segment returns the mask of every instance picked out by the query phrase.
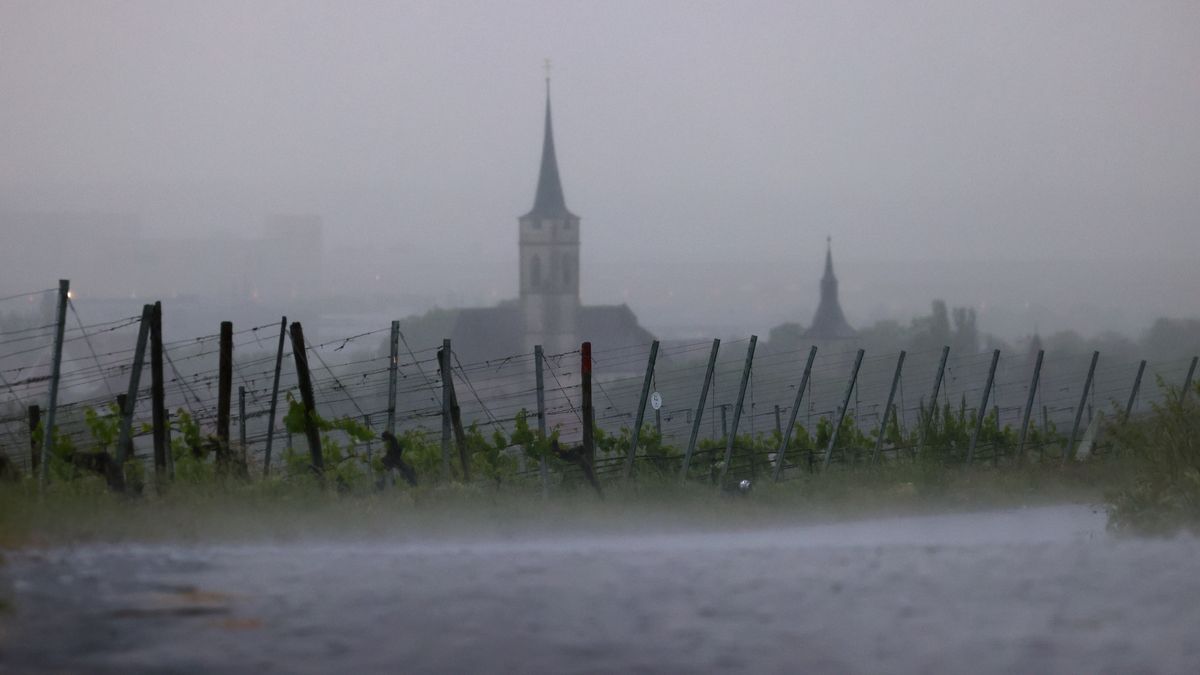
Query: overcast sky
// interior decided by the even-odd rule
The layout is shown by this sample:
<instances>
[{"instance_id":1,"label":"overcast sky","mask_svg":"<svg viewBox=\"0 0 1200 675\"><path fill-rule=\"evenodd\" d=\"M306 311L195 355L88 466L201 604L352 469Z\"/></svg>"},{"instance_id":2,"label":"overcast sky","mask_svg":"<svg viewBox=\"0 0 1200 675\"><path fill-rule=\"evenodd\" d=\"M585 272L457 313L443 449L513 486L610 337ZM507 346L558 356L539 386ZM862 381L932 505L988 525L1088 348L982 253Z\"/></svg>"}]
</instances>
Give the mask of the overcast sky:
<instances>
[{"instance_id":1,"label":"overcast sky","mask_svg":"<svg viewBox=\"0 0 1200 675\"><path fill-rule=\"evenodd\" d=\"M507 268L516 261L516 217L532 204L541 137L544 58L551 58L556 138L568 205L583 218L585 267L663 260L752 266L761 260L811 265L814 286L826 233L847 265L940 258L1034 260L1195 260L1200 239L1200 2L967 2L429 2L18 2L0 1L0 181L13 209L106 209L138 213L150 232L245 229L272 211L320 213L333 246L389 253L396 264L461 264L486 258ZM1196 296L1196 286L1168 292ZM400 277L411 288L428 282Z\"/></svg>"}]
</instances>

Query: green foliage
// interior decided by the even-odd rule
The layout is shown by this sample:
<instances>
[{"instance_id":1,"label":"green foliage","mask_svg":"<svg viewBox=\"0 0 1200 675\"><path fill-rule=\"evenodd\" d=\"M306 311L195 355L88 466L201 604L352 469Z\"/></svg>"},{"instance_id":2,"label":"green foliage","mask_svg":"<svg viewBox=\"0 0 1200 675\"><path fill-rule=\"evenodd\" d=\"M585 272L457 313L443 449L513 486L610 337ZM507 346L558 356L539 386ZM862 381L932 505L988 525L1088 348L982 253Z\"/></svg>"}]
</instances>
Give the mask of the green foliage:
<instances>
[{"instance_id":1,"label":"green foliage","mask_svg":"<svg viewBox=\"0 0 1200 675\"><path fill-rule=\"evenodd\" d=\"M105 414L98 413L95 409L89 407L84 409L84 419L94 444L90 451L95 452L107 452L116 445L118 439L121 413L116 404L112 403Z\"/></svg>"},{"instance_id":2,"label":"green foliage","mask_svg":"<svg viewBox=\"0 0 1200 675\"><path fill-rule=\"evenodd\" d=\"M1166 389L1166 401L1154 405L1152 414L1146 419L1112 423L1106 431L1126 457L1133 462L1132 477L1128 485L1109 493L1110 518L1109 525L1113 530L1152 534L1167 534L1184 529L1200 534L1200 402L1200 385L1186 398L1178 389L1165 387L1160 380L1159 386Z\"/></svg>"}]
</instances>

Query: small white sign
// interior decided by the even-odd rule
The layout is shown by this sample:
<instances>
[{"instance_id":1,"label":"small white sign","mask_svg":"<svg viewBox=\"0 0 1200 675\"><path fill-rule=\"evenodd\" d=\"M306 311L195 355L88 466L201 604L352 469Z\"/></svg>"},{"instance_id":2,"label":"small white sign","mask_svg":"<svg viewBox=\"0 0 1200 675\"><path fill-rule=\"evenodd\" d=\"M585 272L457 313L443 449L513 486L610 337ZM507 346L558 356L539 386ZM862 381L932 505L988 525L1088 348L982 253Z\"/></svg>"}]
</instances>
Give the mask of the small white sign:
<instances>
[{"instance_id":1,"label":"small white sign","mask_svg":"<svg viewBox=\"0 0 1200 675\"><path fill-rule=\"evenodd\" d=\"M651 405L654 410L659 410L662 405L662 395L656 391L652 393L650 401L651 401Z\"/></svg>"}]
</instances>

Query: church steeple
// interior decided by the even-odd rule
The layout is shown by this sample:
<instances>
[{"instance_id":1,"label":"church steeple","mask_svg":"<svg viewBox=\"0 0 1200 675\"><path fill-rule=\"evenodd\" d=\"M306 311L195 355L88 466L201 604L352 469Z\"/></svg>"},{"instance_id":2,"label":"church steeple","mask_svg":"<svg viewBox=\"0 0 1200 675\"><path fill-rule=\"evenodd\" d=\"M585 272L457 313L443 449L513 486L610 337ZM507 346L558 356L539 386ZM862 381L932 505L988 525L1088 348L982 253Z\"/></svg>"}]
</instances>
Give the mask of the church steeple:
<instances>
[{"instance_id":1,"label":"church steeple","mask_svg":"<svg viewBox=\"0 0 1200 675\"><path fill-rule=\"evenodd\" d=\"M565 204L565 199L556 158L552 124L550 92L550 79L546 77L546 98L543 145L540 169L534 205L530 212L524 217L560 218L572 216Z\"/></svg>"},{"instance_id":2,"label":"church steeple","mask_svg":"<svg viewBox=\"0 0 1200 675\"><path fill-rule=\"evenodd\" d=\"M846 320L838 298L838 282L834 273L831 249L831 237L827 237L827 248L824 273L820 283L820 301L811 326L806 333L807 337L818 339L837 339L854 337L856 333Z\"/></svg>"},{"instance_id":3,"label":"church steeple","mask_svg":"<svg viewBox=\"0 0 1200 675\"><path fill-rule=\"evenodd\" d=\"M520 298L524 323L525 347L530 350L539 345L548 350L562 352L578 349L580 293L580 218L569 211L566 207L556 156L552 125L549 80L547 76L544 132L540 170L534 204L530 212L519 218Z\"/></svg>"}]
</instances>

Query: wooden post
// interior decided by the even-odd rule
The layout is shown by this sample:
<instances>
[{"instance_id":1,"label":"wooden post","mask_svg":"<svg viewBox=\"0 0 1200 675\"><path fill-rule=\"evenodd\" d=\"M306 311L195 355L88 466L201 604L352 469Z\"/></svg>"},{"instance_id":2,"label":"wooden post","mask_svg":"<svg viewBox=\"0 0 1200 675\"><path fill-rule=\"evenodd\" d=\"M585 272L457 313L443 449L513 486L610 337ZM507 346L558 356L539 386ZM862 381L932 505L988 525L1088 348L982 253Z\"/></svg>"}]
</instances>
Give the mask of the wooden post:
<instances>
[{"instance_id":1,"label":"wooden post","mask_svg":"<svg viewBox=\"0 0 1200 675\"><path fill-rule=\"evenodd\" d=\"M153 304L150 328L150 352L152 387L151 394L154 461L156 484L161 486L167 478L167 457L169 452L165 400L165 387L163 363L162 332L162 303L157 301Z\"/></svg>"},{"instance_id":2,"label":"wooden post","mask_svg":"<svg viewBox=\"0 0 1200 675\"><path fill-rule=\"evenodd\" d=\"M69 280L60 280L59 285L51 375L48 407L39 470L39 489L44 489L48 479L48 467L53 441L59 384L60 380L62 355L67 305L69 301L69 292L70 284Z\"/></svg>"},{"instance_id":3,"label":"wooden post","mask_svg":"<svg viewBox=\"0 0 1200 675\"><path fill-rule=\"evenodd\" d=\"M774 408L774 418L776 434L781 437L783 433L782 424L781 413L781 409L779 405L775 403Z\"/></svg>"},{"instance_id":4,"label":"wooden post","mask_svg":"<svg viewBox=\"0 0 1200 675\"><path fill-rule=\"evenodd\" d=\"M368 472L371 471L372 451L372 443L370 437L366 441L366 456ZM368 429L370 429L370 418L368 414L363 414L362 419L364 426Z\"/></svg>"},{"instance_id":5,"label":"wooden post","mask_svg":"<svg viewBox=\"0 0 1200 675\"><path fill-rule=\"evenodd\" d=\"M632 473L636 452L639 444L641 428L643 423L645 410L649 396L659 345L659 340L654 340L651 345L637 410L635 417L634 426L631 433L630 447L624 468L624 478L628 479Z\"/></svg>"},{"instance_id":6,"label":"wooden post","mask_svg":"<svg viewBox=\"0 0 1200 675\"><path fill-rule=\"evenodd\" d=\"M450 447L452 430L451 419L451 410L452 404L450 388L452 386L451 379L451 374L446 366L444 355L450 348L450 339L444 339L442 348L438 353L438 362L442 383L441 440L442 462L442 479L448 482L451 478L450 459Z\"/></svg>"},{"instance_id":7,"label":"wooden post","mask_svg":"<svg viewBox=\"0 0 1200 675\"><path fill-rule=\"evenodd\" d=\"M729 404L721 403L719 407L721 411L721 440L723 441L728 438L729 434L728 425L728 415L727 410Z\"/></svg>"},{"instance_id":8,"label":"wooden post","mask_svg":"<svg viewBox=\"0 0 1200 675\"><path fill-rule=\"evenodd\" d=\"M594 467L595 456L594 433L594 411L592 391L592 368L591 345L590 341L584 341L581 346L581 393L583 420L582 442L584 456L589 466Z\"/></svg>"},{"instance_id":9,"label":"wooden post","mask_svg":"<svg viewBox=\"0 0 1200 675\"><path fill-rule=\"evenodd\" d=\"M1027 399L1022 418L1017 456L1018 463L1023 462L1027 434L1036 393L1038 388L1040 377L1040 371L1042 366L1044 354L1044 350L1039 350L1036 357L1033 373L1030 384Z\"/></svg>"},{"instance_id":10,"label":"wooden post","mask_svg":"<svg viewBox=\"0 0 1200 675\"><path fill-rule=\"evenodd\" d=\"M169 410L164 410L164 428L165 444L167 449L166 458L168 480L174 480L175 476L175 471L172 444L172 440L170 422L170 414Z\"/></svg>"},{"instance_id":11,"label":"wooden post","mask_svg":"<svg viewBox=\"0 0 1200 675\"><path fill-rule=\"evenodd\" d=\"M858 349L850 377L841 406L835 416L835 423L824 455L823 468L827 468L831 460L833 451L847 410L850 398L854 390L858 373L864 356L864 350Z\"/></svg>"},{"instance_id":12,"label":"wooden post","mask_svg":"<svg viewBox=\"0 0 1200 675\"><path fill-rule=\"evenodd\" d=\"M462 469L464 482L470 482L470 469L465 436L461 415L461 409L458 402L453 381L452 351L450 340L446 339L443 344L443 349L439 353L440 364L443 370L443 385L449 396L450 408L450 421Z\"/></svg>"},{"instance_id":13,"label":"wooden post","mask_svg":"<svg viewBox=\"0 0 1200 675\"><path fill-rule=\"evenodd\" d=\"M1181 401L1187 398L1191 389L1194 375L1197 368L1197 364L1200 358L1194 356L1190 363L1190 365L1186 375L1180 397Z\"/></svg>"},{"instance_id":14,"label":"wooden post","mask_svg":"<svg viewBox=\"0 0 1200 675\"><path fill-rule=\"evenodd\" d=\"M731 463L737 432L744 406L744 400L750 376L757 339L757 335L751 335L738 394L734 410L732 425L727 436L724 460L719 473L718 483L723 485Z\"/></svg>"},{"instance_id":15,"label":"wooden post","mask_svg":"<svg viewBox=\"0 0 1200 675\"><path fill-rule=\"evenodd\" d=\"M1138 395L1144 371L1147 364L1147 360L1141 360L1137 371L1127 404L1124 411L1123 422L1127 422L1130 417Z\"/></svg>"},{"instance_id":16,"label":"wooden post","mask_svg":"<svg viewBox=\"0 0 1200 675\"><path fill-rule=\"evenodd\" d=\"M389 347L389 366L388 373L389 381L386 431L394 436L397 399L399 347L400 324L399 320L392 320Z\"/></svg>"},{"instance_id":17,"label":"wooden post","mask_svg":"<svg viewBox=\"0 0 1200 675\"><path fill-rule=\"evenodd\" d=\"M919 430L917 448L913 454L914 458L922 451L928 434L929 428L938 409L938 397L941 385L943 380L949 352L949 346L943 346L941 355L933 386L928 414L923 416L925 418L921 422Z\"/></svg>"},{"instance_id":18,"label":"wooden post","mask_svg":"<svg viewBox=\"0 0 1200 675\"><path fill-rule=\"evenodd\" d=\"M239 411L239 443L241 447L241 452L245 452L247 441L246 418L246 392L244 386L239 385L238 389Z\"/></svg>"},{"instance_id":19,"label":"wooden post","mask_svg":"<svg viewBox=\"0 0 1200 675\"><path fill-rule=\"evenodd\" d=\"M216 435L224 450L228 450L230 438L230 419L232 384L232 322L225 321L220 323L219 352L218 393L217 424Z\"/></svg>"},{"instance_id":20,"label":"wooden post","mask_svg":"<svg viewBox=\"0 0 1200 675\"><path fill-rule=\"evenodd\" d=\"M146 304L143 309L126 398L122 408L118 434L118 442L116 452L116 460L119 472L123 472L123 466L127 458L128 448L132 446L132 422L140 380L153 311L152 305Z\"/></svg>"},{"instance_id":21,"label":"wooden post","mask_svg":"<svg viewBox=\"0 0 1200 675\"><path fill-rule=\"evenodd\" d=\"M662 432L662 425L661 408L655 410L655 427L657 435L661 436Z\"/></svg>"},{"instance_id":22,"label":"wooden post","mask_svg":"<svg viewBox=\"0 0 1200 675\"><path fill-rule=\"evenodd\" d=\"M316 407L302 326L299 322L292 322L290 329L290 335L298 382L304 409L304 424L307 443L309 447L312 471L322 479L324 467L320 431L316 423Z\"/></svg>"},{"instance_id":23,"label":"wooden post","mask_svg":"<svg viewBox=\"0 0 1200 675\"><path fill-rule=\"evenodd\" d=\"M906 354L905 350L901 350L899 354L895 372L881 419L876 446L872 461L877 463L879 459L883 445L886 427L894 398L902 373L902 369Z\"/></svg>"},{"instance_id":24,"label":"wooden post","mask_svg":"<svg viewBox=\"0 0 1200 675\"><path fill-rule=\"evenodd\" d=\"M545 394L544 390L543 363L544 359L542 345L536 345L534 349L535 368L537 415L538 441L544 443L546 436ZM543 453L539 460L539 474L542 486L543 498L548 497L549 487L549 480L547 460Z\"/></svg>"},{"instance_id":25,"label":"wooden post","mask_svg":"<svg viewBox=\"0 0 1200 675\"><path fill-rule=\"evenodd\" d=\"M778 482L782 475L788 444L795 427L797 416L801 407L804 394L808 386L810 375L817 351L817 347L813 345L810 350L801 380L799 384L793 404L789 414L788 425L784 427L780 446L776 454L776 465L774 470L773 481Z\"/></svg>"},{"instance_id":26,"label":"wooden post","mask_svg":"<svg viewBox=\"0 0 1200 675\"><path fill-rule=\"evenodd\" d=\"M1000 354L1000 350L993 350L992 358L984 389L982 393L981 402L977 411L977 417L970 441L966 460L968 465L972 463L979 436L981 432L982 424L986 416L988 403Z\"/></svg>"},{"instance_id":27,"label":"wooden post","mask_svg":"<svg viewBox=\"0 0 1200 675\"><path fill-rule=\"evenodd\" d=\"M267 436L264 457L264 478L269 476L278 399L279 387L283 357L285 338L287 331L287 316L281 317L280 332L278 340L271 396L269 407L267 423Z\"/></svg>"},{"instance_id":28,"label":"wooden post","mask_svg":"<svg viewBox=\"0 0 1200 675\"><path fill-rule=\"evenodd\" d=\"M40 460L36 435L39 426L41 422L41 410L39 406L35 404L28 406L27 410L28 416L28 422L30 433L30 466L32 475L37 475L40 465Z\"/></svg>"},{"instance_id":29,"label":"wooden post","mask_svg":"<svg viewBox=\"0 0 1200 675\"><path fill-rule=\"evenodd\" d=\"M1063 448L1062 455L1062 460L1064 464L1069 457L1077 438L1077 436L1087 402L1088 395L1091 387L1099 355L1099 351L1095 351L1092 356L1082 393L1080 401L1077 407L1072 429L1067 445Z\"/></svg>"},{"instance_id":30,"label":"wooden post","mask_svg":"<svg viewBox=\"0 0 1200 675\"><path fill-rule=\"evenodd\" d=\"M1042 405L1041 407L1043 427L1042 441L1039 444L1039 462L1044 461L1045 444L1045 440L1048 436L1049 427L1048 410L1048 406Z\"/></svg>"},{"instance_id":31,"label":"wooden post","mask_svg":"<svg viewBox=\"0 0 1200 675\"><path fill-rule=\"evenodd\" d=\"M681 470L681 479L686 479L690 464L691 458L695 450L708 393L712 380L720 344L720 339L714 339L713 342L702 388L694 417L692 423L692 427Z\"/></svg>"}]
</instances>

